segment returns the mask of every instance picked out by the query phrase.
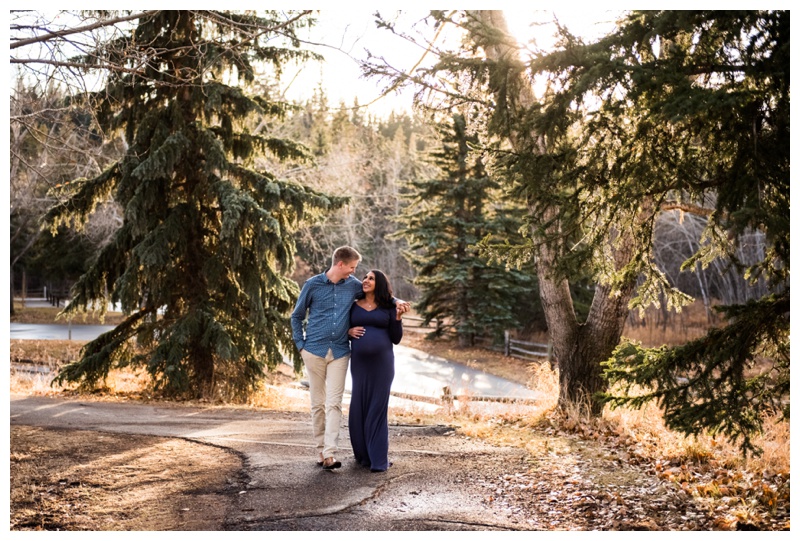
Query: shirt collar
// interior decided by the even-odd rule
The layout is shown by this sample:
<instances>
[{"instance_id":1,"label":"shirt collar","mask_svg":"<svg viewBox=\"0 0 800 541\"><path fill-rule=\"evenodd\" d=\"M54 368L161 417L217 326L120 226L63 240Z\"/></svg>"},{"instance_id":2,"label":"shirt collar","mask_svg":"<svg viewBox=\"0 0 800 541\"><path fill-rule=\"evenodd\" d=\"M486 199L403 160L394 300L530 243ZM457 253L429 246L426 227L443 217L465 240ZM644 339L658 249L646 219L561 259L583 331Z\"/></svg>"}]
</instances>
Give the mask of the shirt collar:
<instances>
[{"instance_id":1,"label":"shirt collar","mask_svg":"<svg viewBox=\"0 0 800 541\"><path fill-rule=\"evenodd\" d=\"M325 283L330 283L336 285L344 283L350 276L344 278L337 282L334 282L329 279L327 275L327 271L331 269L330 268L325 271L322 274L323 279L327 282Z\"/></svg>"}]
</instances>

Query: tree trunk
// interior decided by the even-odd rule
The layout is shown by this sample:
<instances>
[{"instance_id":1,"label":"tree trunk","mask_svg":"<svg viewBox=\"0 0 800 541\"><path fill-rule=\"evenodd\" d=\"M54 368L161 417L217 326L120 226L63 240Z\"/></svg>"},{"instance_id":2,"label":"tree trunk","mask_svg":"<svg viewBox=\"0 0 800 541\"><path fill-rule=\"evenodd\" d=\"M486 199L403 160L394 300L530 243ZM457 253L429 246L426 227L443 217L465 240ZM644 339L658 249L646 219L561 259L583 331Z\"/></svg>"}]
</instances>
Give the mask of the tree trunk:
<instances>
[{"instance_id":1,"label":"tree trunk","mask_svg":"<svg viewBox=\"0 0 800 541\"><path fill-rule=\"evenodd\" d=\"M14 294L14 281L13 264L10 268L10 288L11 292L10 297L10 315L13 316L15 315Z\"/></svg>"},{"instance_id":2,"label":"tree trunk","mask_svg":"<svg viewBox=\"0 0 800 541\"><path fill-rule=\"evenodd\" d=\"M602 363L610 358L614 349L619 343L629 310L628 306L635 284L630 284L620 294L612 293L608 287L598 285L594 298L590 315L585 324L581 326L572 357L559 364L560 392L559 401L560 405L585 401L589 406L590 413L598 416L602 411L602 405L594 395L607 389L606 381L602 376Z\"/></svg>"},{"instance_id":3,"label":"tree trunk","mask_svg":"<svg viewBox=\"0 0 800 541\"><path fill-rule=\"evenodd\" d=\"M195 397L207 398L210 399L214 397L215 385L215 370L214 355L207 348L196 347L192 356L192 363L198 388L191 391Z\"/></svg>"},{"instance_id":4,"label":"tree trunk","mask_svg":"<svg viewBox=\"0 0 800 541\"><path fill-rule=\"evenodd\" d=\"M603 406L595 397L595 393L606 389L606 383L602 376L601 363L609 358L619 341L628 312L628 304L635 287L635 279L612 290L610 286L599 284L596 289L590 312L585 323L579 324L575 312L568 279L553 275L558 257L566 248L561 241L538 239L534 225L534 241L542 244L536 262L541 298L553 351L559 366L559 406L563 408L571 405L586 406L590 413L600 415ZM518 88L518 93L508 99L511 115L518 118L536 102L530 82L526 79L524 70L511 70L510 65L519 57L513 45L517 42L510 36L502 11L482 10L468 12L479 23L472 29L479 42L482 28L489 27L503 32L508 36L507 40L484 47L488 59L507 66L505 77L495 77L492 81L502 81L506 88ZM511 129L509 139L517 153L545 152L545 142L539 134L515 132ZM628 233L617 239L612 251L615 270L619 270L630 261L635 240ZM541 218L541 224L558 215L560 209L551 207ZM493 92L502 91L500 87L493 83ZM557 221L552 230L545 233L557 233ZM560 235L551 235L558 240Z\"/></svg>"},{"instance_id":5,"label":"tree trunk","mask_svg":"<svg viewBox=\"0 0 800 541\"><path fill-rule=\"evenodd\" d=\"M602 412L602 403L595 398L596 393L606 390L606 383L602 376L601 362L608 360L620 339L629 310L628 304L635 287L635 279L615 290L607 285L597 284L590 311L585 322L580 324L575 313L568 280L552 276L561 249L545 243L540 249L537 260L537 272L539 279L540 296L547 323L550 340L559 370L559 406L563 408L572 405L583 407L591 414L598 415ZM619 270L630 258L633 250L633 239L627 236L613 252L615 269Z\"/></svg>"}]
</instances>

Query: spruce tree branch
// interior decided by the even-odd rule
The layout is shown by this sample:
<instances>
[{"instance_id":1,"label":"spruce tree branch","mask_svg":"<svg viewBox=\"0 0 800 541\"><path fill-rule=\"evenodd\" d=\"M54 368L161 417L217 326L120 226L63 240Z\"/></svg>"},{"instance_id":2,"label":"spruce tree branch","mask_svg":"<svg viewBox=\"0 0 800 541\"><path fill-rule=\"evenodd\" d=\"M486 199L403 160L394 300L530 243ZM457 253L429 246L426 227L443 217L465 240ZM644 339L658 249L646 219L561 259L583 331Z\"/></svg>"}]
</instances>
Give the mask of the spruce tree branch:
<instances>
[{"instance_id":1,"label":"spruce tree branch","mask_svg":"<svg viewBox=\"0 0 800 541\"><path fill-rule=\"evenodd\" d=\"M690 75L711 75L721 73L743 73L747 71L747 66L742 64L736 65L707 64L703 65L687 66L690 68L686 71Z\"/></svg>"}]
</instances>

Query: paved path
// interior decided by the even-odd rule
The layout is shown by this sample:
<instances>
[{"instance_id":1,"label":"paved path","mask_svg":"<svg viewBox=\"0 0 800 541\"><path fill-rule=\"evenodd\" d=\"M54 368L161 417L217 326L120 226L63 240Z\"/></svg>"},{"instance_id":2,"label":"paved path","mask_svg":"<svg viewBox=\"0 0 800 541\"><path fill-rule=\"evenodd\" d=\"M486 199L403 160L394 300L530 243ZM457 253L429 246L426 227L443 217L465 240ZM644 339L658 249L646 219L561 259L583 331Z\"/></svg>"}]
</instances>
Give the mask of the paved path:
<instances>
[{"instance_id":1,"label":"paved path","mask_svg":"<svg viewBox=\"0 0 800 541\"><path fill-rule=\"evenodd\" d=\"M527 530L509 510L493 506L491 492L482 481L525 468L524 452L518 449L491 446L475 440L458 436L447 426L390 426L390 458L395 464L385 473L372 473L356 464L347 452L342 452L343 468L328 473L316 466L308 414L212 407L206 408L70 400L10 395L10 423L51 428L172 437L231 449L243 456L243 469L239 487L227 495L233 502L222 528L230 530ZM342 431L340 449L350 449L346 426Z\"/></svg>"},{"instance_id":2,"label":"paved path","mask_svg":"<svg viewBox=\"0 0 800 541\"><path fill-rule=\"evenodd\" d=\"M34 324L10 323L10 339L17 339L46 340L70 340L85 341L95 339L99 334L109 331L115 326L105 325L54 324Z\"/></svg>"}]
</instances>

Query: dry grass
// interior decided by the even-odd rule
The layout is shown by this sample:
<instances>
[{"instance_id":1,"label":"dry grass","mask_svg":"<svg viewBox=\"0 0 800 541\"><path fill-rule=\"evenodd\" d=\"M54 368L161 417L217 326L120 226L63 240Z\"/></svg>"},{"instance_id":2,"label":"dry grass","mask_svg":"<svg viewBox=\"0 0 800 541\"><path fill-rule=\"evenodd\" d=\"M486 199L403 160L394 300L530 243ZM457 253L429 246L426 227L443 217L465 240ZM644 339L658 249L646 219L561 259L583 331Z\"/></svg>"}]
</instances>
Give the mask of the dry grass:
<instances>
[{"instance_id":1,"label":"dry grass","mask_svg":"<svg viewBox=\"0 0 800 541\"><path fill-rule=\"evenodd\" d=\"M221 529L228 507L235 496L228 479L234 477L241 466L240 457L223 449L177 438L164 438L133 434L121 435L81 430L48 430L36 427L12 425L10 429L10 527L11 531L74 530L110 531L207 530ZM202 454L202 461L190 458ZM203 512L186 512L199 509Z\"/></svg>"},{"instance_id":2,"label":"dry grass","mask_svg":"<svg viewBox=\"0 0 800 541\"><path fill-rule=\"evenodd\" d=\"M704 462L713 461L721 466L774 473L788 473L790 469L789 423L781 420L776 416L764 417L764 432L754 437L754 444L763 450L763 455L743 457L738 446L724 437L707 435L685 436L669 429L665 426L662 413L655 404L650 404L639 410L621 408L613 410L606 408L603 417L636 451L655 460Z\"/></svg>"},{"instance_id":3,"label":"dry grass","mask_svg":"<svg viewBox=\"0 0 800 541\"><path fill-rule=\"evenodd\" d=\"M10 381L11 392L18 394L54 395L61 394L68 395L81 394L73 385L54 385L52 381L59 366L79 358L80 349L86 342L79 341L37 340L11 340L11 357L12 365ZM280 411L306 411L308 407L308 393L301 389L292 368L287 365L281 365L264 377L261 387L244 402L225 402L220 399L213 402L233 407L255 407ZM110 371L108 377L91 393L94 398L104 400L145 400L158 399L159 395L153 389L150 377L144 370L116 369ZM27 370L28 365L34 363L49 366L52 371L45 373L38 373ZM210 400L198 400L206 405Z\"/></svg>"},{"instance_id":4,"label":"dry grass","mask_svg":"<svg viewBox=\"0 0 800 541\"><path fill-rule=\"evenodd\" d=\"M292 366L282 364L266 376L261 388L248 399L247 406L279 411L309 411L309 406L308 392L300 386L298 376L294 374Z\"/></svg>"},{"instance_id":5,"label":"dry grass","mask_svg":"<svg viewBox=\"0 0 800 541\"><path fill-rule=\"evenodd\" d=\"M71 340L10 340L10 360L12 363L17 362L30 362L48 365L53 367L79 359L80 350L86 342Z\"/></svg>"},{"instance_id":6,"label":"dry grass","mask_svg":"<svg viewBox=\"0 0 800 541\"><path fill-rule=\"evenodd\" d=\"M606 408L601 419L590 418L587 407L556 409L559 389L558 373L544 363L530 370L526 379L544 398L537 404L496 404L467 400L444 406L434 412L392 410L389 417L396 422L447 423L456 426L460 433L497 444L522 448L535 457L551 451L549 442L558 435L574 434L583 439L593 439L660 478L674 483L707 508L721 529L735 529L737 524L749 524L761 528L775 530L788 528L790 457L789 423L774 417L764 419L764 432L753 440L763 451L763 455L743 457L737 445L722 437L701 436L691 437L669 430L664 423L662 412L653 403L640 410Z\"/></svg>"},{"instance_id":7,"label":"dry grass","mask_svg":"<svg viewBox=\"0 0 800 541\"><path fill-rule=\"evenodd\" d=\"M682 308L680 313L671 312L668 317L666 326L664 323L664 316L659 308L649 307L641 318L637 312L632 312L625 325L623 332L623 336L628 339L640 342L647 347L673 346L680 345L703 336L714 323L714 315L711 322L704 306L699 300Z\"/></svg>"}]
</instances>

